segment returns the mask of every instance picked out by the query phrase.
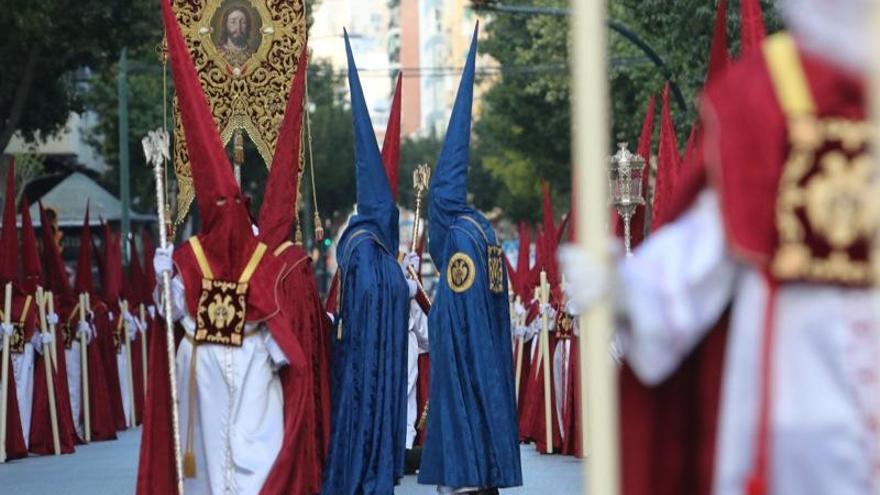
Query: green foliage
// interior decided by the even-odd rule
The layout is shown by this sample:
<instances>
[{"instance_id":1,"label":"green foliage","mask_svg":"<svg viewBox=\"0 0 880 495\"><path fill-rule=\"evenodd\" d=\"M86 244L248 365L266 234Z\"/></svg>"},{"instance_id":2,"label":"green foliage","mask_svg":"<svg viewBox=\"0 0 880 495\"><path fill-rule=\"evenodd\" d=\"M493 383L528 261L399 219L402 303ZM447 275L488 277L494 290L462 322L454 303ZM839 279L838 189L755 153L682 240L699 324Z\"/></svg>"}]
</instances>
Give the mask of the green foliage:
<instances>
[{"instance_id":1,"label":"green foliage","mask_svg":"<svg viewBox=\"0 0 880 495\"><path fill-rule=\"evenodd\" d=\"M569 17L496 13L486 26L487 38L481 45L481 52L490 54L502 67L502 77L482 98L483 111L475 127L478 152L473 165L497 184L495 188L481 189L481 194L503 210L510 219L538 220L539 215L539 178L548 180L554 192L554 201L560 210L567 210L571 183L570 79L568 69ZM609 0L609 18L622 24L649 45L662 59L668 73L684 94L686 109L673 106L673 115L682 146L691 123L697 118L695 99L705 77L715 12L715 0ZM651 94L660 94L665 82L664 73L638 48L619 34L609 31L609 81L612 126L608 147L620 139L634 144L638 138L647 100ZM728 37L734 54L738 48L739 4L736 0L729 3ZM566 7L568 2L561 0L508 0L503 4L543 7ZM762 2L769 32L779 28L779 18L767 0Z\"/></svg>"},{"instance_id":2,"label":"green foliage","mask_svg":"<svg viewBox=\"0 0 880 495\"><path fill-rule=\"evenodd\" d=\"M69 112L81 110L84 104L77 83L76 73L86 67L99 72L114 62L123 46L135 46L149 38L156 26L156 8L154 0L6 0L0 10L0 22L4 32L0 42L0 58L3 62L3 75L0 79L0 150L4 149L15 130L20 130L26 138L31 139L38 133L45 135L58 131L66 122Z\"/></svg>"},{"instance_id":3,"label":"green foliage","mask_svg":"<svg viewBox=\"0 0 880 495\"><path fill-rule=\"evenodd\" d=\"M128 59L127 87L129 126L128 139L131 201L133 209L145 213L155 212L155 187L151 168L147 166L140 141L151 130L162 127L164 110L163 103L163 79L162 66L155 51L161 39L161 31L157 29L155 36L151 41L129 51ZM118 195L119 187L120 146L119 135L119 113L120 103L118 95L119 65L118 60L93 76L89 83L89 91L84 94L85 107L97 114L97 125L85 138L99 152L110 167L110 171L100 178L100 183L110 191ZM173 118L171 114L171 75L169 69L166 76L168 128L172 128Z\"/></svg>"}]
</instances>

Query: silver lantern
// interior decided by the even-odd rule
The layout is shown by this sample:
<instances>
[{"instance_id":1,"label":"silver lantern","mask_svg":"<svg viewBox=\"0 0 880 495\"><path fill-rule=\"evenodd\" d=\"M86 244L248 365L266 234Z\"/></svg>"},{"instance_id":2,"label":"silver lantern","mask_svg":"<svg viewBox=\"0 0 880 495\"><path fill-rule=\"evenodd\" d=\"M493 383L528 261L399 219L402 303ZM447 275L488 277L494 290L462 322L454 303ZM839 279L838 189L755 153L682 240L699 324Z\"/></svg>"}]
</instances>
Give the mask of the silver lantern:
<instances>
[{"instance_id":1,"label":"silver lantern","mask_svg":"<svg viewBox=\"0 0 880 495\"><path fill-rule=\"evenodd\" d=\"M631 221L638 207L645 204L642 188L645 165L645 160L637 154L630 153L625 142L618 144L618 152L610 158L609 181L610 201L623 221L624 227L624 242L627 255L631 254Z\"/></svg>"}]
</instances>

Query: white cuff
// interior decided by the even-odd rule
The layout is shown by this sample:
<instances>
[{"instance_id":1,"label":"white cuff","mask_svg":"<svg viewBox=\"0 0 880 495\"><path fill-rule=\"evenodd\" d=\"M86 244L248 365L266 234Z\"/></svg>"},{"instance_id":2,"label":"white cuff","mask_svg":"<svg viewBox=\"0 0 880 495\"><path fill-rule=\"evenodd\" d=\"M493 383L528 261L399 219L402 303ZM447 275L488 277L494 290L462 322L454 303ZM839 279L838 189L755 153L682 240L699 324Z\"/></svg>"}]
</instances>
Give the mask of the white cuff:
<instances>
[{"instance_id":1,"label":"white cuff","mask_svg":"<svg viewBox=\"0 0 880 495\"><path fill-rule=\"evenodd\" d=\"M269 354L271 360L276 369L284 366L289 365L289 361L268 330L265 331L264 343Z\"/></svg>"},{"instance_id":2,"label":"white cuff","mask_svg":"<svg viewBox=\"0 0 880 495\"><path fill-rule=\"evenodd\" d=\"M0 335L11 336L14 332L14 327L12 324L0 323Z\"/></svg>"},{"instance_id":3,"label":"white cuff","mask_svg":"<svg viewBox=\"0 0 880 495\"><path fill-rule=\"evenodd\" d=\"M46 315L47 324L52 325L57 325L59 321L59 317L57 313L50 313Z\"/></svg>"}]
</instances>

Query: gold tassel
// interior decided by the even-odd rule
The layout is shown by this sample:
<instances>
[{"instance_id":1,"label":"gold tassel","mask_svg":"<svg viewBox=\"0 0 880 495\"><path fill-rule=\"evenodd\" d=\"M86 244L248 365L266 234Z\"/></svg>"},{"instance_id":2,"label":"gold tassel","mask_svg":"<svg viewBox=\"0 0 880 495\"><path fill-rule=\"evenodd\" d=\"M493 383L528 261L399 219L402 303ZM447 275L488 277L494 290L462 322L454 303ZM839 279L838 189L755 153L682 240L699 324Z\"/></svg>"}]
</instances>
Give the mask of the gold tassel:
<instances>
[{"instance_id":1,"label":"gold tassel","mask_svg":"<svg viewBox=\"0 0 880 495\"><path fill-rule=\"evenodd\" d=\"M423 412L419 419L419 420L415 428L420 431L423 430L426 424L430 402L427 401Z\"/></svg>"},{"instance_id":2,"label":"gold tassel","mask_svg":"<svg viewBox=\"0 0 880 495\"><path fill-rule=\"evenodd\" d=\"M236 130L234 137L234 160L235 164L241 166L244 162L244 144L243 135L241 130Z\"/></svg>"},{"instance_id":3,"label":"gold tassel","mask_svg":"<svg viewBox=\"0 0 880 495\"><path fill-rule=\"evenodd\" d=\"M184 473L184 477L188 479L192 479L196 478L197 474L195 455L193 452L186 452L184 455L183 469Z\"/></svg>"},{"instance_id":4,"label":"gold tassel","mask_svg":"<svg viewBox=\"0 0 880 495\"><path fill-rule=\"evenodd\" d=\"M323 241L324 237L324 230L322 224L321 218L319 213L316 209L314 214L315 232L315 238L317 242Z\"/></svg>"}]
</instances>

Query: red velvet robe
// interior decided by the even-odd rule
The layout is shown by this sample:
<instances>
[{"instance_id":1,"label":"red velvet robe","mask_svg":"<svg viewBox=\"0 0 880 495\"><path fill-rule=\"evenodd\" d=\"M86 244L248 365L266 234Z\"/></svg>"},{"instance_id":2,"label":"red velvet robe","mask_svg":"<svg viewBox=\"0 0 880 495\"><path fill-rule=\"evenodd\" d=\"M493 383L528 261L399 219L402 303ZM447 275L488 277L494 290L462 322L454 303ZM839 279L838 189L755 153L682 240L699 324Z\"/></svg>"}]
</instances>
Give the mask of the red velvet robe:
<instances>
[{"instance_id":1,"label":"red velvet robe","mask_svg":"<svg viewBox=\"0 0 880 495\"><path fill-rule=\"evenodd\" d=\"M34 393L31 426L29 434L29 449L31 453L39 455L54 455L54 449L44 360L44 356L37 354L34 371ZM55 392L55 400L61 450L63 454L73 453L78 440L73 421L70 400L66 367L66 358L62 331L59 325L56 329L56 339L57 359L56 368L53 373L53 381ZM59 315L59 321L65 321L66 314L57 306L56 311Z\"/></svg>"},{"instance_id":2,"label":"red velvet robe","mask_svg":"<svg viewBox=\"0 0 880 495\"><path fill-rule=\"evenodd\" d=\"M12 363L12 351L9 352L8 372L9 382L7 388L6 443L6 451L7 459L17 459L27 457L28 451L24 438ZM25 318L25 342L29 341L33 334L36 322L35 313L31 310ZM19 315L18 321L22 321L21 314L24 310L25 297L13 294L12 307L12 315Z\"/></svg>"}]
</instances>

